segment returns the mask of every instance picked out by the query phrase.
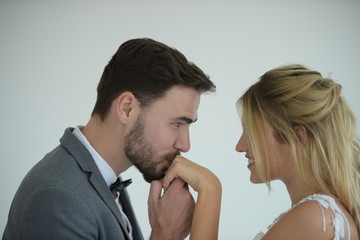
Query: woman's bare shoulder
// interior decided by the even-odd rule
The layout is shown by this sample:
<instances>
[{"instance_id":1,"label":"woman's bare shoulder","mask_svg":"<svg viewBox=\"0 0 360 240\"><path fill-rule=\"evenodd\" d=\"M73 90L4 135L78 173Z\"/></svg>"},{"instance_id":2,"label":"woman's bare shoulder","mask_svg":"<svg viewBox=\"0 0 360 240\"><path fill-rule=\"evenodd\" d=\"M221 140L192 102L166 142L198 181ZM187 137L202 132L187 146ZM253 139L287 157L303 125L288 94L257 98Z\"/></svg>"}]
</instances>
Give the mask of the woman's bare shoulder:
<instances>
[{"instance_id":1,"label":"woman's bare shoulder","mask_svg":"<svg viewBox=\"0 0 360 240\"><path fill-rule=\"evenodd\" d=\"M300 204L292 209L283 216L278 222L274 224L264 237L263 239L266 240L277 239L275 240L288 239L298 240L305 239L315 239L319 240L324 239L332 239L334 235L334 227L332 223L332 219L333 213L331 209L327 209L322 207L317 201L307 201Z\"/></svg>"}]
</instances>

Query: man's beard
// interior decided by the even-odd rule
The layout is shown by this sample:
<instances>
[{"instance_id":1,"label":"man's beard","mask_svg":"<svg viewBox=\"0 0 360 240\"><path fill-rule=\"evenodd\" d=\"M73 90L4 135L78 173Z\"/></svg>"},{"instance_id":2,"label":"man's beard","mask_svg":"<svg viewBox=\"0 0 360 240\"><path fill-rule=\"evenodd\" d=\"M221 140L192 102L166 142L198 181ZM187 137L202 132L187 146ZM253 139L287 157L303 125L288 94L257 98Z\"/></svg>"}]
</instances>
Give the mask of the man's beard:
<instances>
[{"instance_id":1,"label":"man's beard","mask_svg":"<svg viewBox=\"0 0 360 240\"><path fill-rule=\"evenodd\" d=\"M158 170L158 165L163 165L168 159L173 160L177 155L181 155L179 151L172 152L163 156L157 156L156 151L150 142L145 138L144 129L144 120L143 115L140 115L131 131L125 138L125 146L124 150L127 157L133 164L143 175L145 181L149 182L163 178L166 171L168 167L164 167Z\"/></svg>"}]
</instances>

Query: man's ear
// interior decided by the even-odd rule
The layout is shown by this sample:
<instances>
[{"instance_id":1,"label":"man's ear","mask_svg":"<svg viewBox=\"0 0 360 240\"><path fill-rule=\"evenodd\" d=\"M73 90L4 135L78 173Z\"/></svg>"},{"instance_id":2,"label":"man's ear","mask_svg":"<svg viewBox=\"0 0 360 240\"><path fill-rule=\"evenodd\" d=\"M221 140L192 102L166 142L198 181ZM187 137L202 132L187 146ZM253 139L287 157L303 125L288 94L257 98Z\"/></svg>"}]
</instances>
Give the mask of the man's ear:
<instances>
[{"instance_id":1,"label":"man's ear","mask_svg":"<svg viewBox=\"0 0 360 240\"><path fill-rule=\"evenodd\" d=\"M121 122L126 123L130 117L135 107L138 106L138 102L136 98L131 92L127 91L122 93L117 97L116 102L116 113L118 118Z\"/></svg>"},{"instance_id":2,"label":"man's ear","mask_svg":"<svg viewBox=\"0 0 360 240\"><path fill-rule=\"evenodd\" d=\"M307 131L305 127L301 125L297 125L293 127L294 131L298 138L300 143L303 145L305 145L307 143L308 139L308 135Z\"/></svg>"}]
</instances>

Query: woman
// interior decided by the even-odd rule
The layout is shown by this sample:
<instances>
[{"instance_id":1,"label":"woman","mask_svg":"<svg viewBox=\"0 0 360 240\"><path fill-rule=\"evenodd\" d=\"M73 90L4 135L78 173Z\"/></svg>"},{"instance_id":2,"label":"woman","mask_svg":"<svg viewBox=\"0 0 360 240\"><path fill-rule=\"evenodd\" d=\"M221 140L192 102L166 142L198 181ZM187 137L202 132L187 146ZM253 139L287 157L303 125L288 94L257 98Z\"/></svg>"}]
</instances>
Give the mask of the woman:
<instances>
[{"instance_id":1,"label":"woman","mask_svg":"<svg viewBox=\"0 0 360 240\"><path fill-rule=\"evenodd\" d=\"M282 240L311 239L358 240L360 225L360 182L359 178L360 162L360 146L356 134L356 122L353 114L344 100L340 95L341 86L328 78L323 78L320 73L309 69L301 65L290 65L274 69L264 74L257 83L250 87L238 101L239 108L243 125L243 133L235 148L239 152L244 152L248 158L251 175L250 180L254 183L266 183L269 187L272 180L279 179L286 185L292 204L291 208L276 219L269 227L266 233L259 233L255 239L273 239ZM176 160L167 173L164 182L165 188L174 177L181 177L192 186L203 186L217 178L210 174L200 174L207 171L197 165L193 170L193 164L188 160ZM194 216L193 224L201 224L201 220L198 216L208 219L207 214L216 213L202 202L197 202L196 211L200 214ZM191 228L191 239L204 239L196 228ZM203 193L202 198L211 198ZM192 237L193 230L196 234L196 238ZM207 223L207 228L211 228L211 223ZM212 237L217 239L217 232Z\"/></svg>"}]
</instances>

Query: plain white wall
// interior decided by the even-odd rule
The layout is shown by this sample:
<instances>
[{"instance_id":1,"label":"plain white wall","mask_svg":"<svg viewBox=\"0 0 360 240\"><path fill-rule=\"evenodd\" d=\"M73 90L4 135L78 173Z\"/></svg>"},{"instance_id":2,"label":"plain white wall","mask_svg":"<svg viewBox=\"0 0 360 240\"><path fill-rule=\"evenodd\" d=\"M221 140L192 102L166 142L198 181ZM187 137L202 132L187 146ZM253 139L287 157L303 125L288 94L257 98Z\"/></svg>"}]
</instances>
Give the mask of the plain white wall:
<instances>
[{"instance_id":1,"label":"plain white wall","mask_svg":"<svg viewBox=\"0 0 360 240\"><path fill-rule=\"evenodd\" d=\"M68 1L0 0L0 134L1 165L0 170L0 233L2 233L6 223L9 208L17 187L28 170L48 152L56 146L66 127L86 124L95 101L97 84L105 66L120 44L130 38L149 37L177 48L206 72L217 85L217 93L203 96L199 111L199 121L191 127L192 148L185 156L209 168L219 176L223 185L223 197L219 239L252 239L259 230L264 230L279 214L290 206L286 190L281 183L275 182L270 194L264 185L250 184L246 158L233 150L242 130L235 107L237 98L266 71L287 63L302 63L332 77L343 85L343 94L360 120L359 94L360 44L360 1L340 0L308 1L272 0L232 1L226 0L210 1ZM145 236L149 235L150 229L147 217L147 195L149 186L135 169L131 169L122 175L133 178L133 184L129 189L137 215Z\"/></svg>"}]
</instances>

